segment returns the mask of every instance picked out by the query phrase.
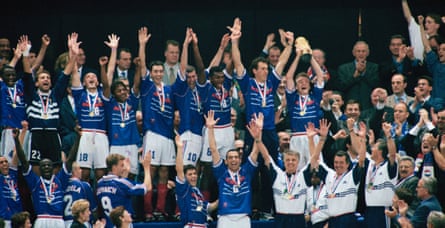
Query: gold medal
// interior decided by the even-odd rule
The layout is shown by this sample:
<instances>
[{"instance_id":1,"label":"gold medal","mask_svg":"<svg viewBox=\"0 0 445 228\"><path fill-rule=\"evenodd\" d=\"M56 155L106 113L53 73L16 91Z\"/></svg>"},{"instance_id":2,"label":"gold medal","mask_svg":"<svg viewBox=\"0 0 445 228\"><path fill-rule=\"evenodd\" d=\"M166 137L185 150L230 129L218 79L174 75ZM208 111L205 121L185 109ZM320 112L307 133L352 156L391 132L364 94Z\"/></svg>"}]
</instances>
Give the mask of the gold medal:
<instances>
[{"instance_id":1,"label":"gold medal","mask_svg":"<svg viewBox=\"0 0 445 228\"><path fill-rule=\"evenodd\" d=\"M329 198L335 198L335 193L331 193L333 194L329 194L328 197Z\"/></svg>"},{"instance_id":2,"label":"gold medal","mask_svg":"<svg viewBox=\"0 0 445 228\"><path fill-rule=\"evenodd\" d=\"M161 106L160 108L161 112L164 112L164 106Z\"/></svg>"},{"instance_id":3,"label":"gold medal","mask_svg":"<svg viewBox=\"0 0 445 228\"><path fill-rule=\"evenodd\" d=\"M89 114L90 117L94 117L94 112L92 110Z\"/></svg>"},{"instance_id":4,"label":"gold medal","mask_svg":"<svg viewBox=\"0 0 445 228\"><path fill-rule=\"evenodd\" d=\"M49 118L48 117L48 116L45 112L43 115L42 113L42 118L45 119Z\"/></svg>"},{"instance_id":5,"label":"gold medal","mask_svg":"<svg viewBox=\"0 0 445 228\"><path fill-rule=\"evenodd\" d=\"M16 201L16 193L14 192L12 192L12 196L11 196L14 201Z\"/></svg>"},{"instance_id":6,"label":"gold medal","mask_svg":"<svg viewBox=\"0 0 445 228\"><path fill-rule=\"evenodd\" d=\"M300 114L300 116L304 116L305 115L305 111L301 111Z\"/></svg>"},{"instance_id":7,"label":"gold medal","mask_svg":"<svg viewBox=\"0 0 445 228\"><path fill-rule=\"evenodd\" d=\"M16 104L14 102L12 105L12 108L16 108Z\"/></svg>"},{"instance_id":8,"label":"gold medal","mask_svg":"<svg viewBox=\"0 0 445 228\"><path fill-rule=\"evenodd\" d=\"M196 211L200 212L201 210L202 212L203 207L200 205L199 204L196 208Z\"/></svg>"},{"instance_id":9,"label":"gold medal","mask_svg":"<svg viewBox=\"0 0 445 228\"><path fill-rule=\"evenodd\" d=\"M124 128L125 127L125 123L123 121L120 125L121 128Z\"/></svg>"},{"instance_id":10,"label":"gold medal","mask_svg":"<svg viewBox=\"0 0 445 228\"><path fill-rule=\"evenodd\" d=\"M48 197L47 199L47 203L50 204L51 204L52 200L52 199Z\"/></svg>"},{"instance_id":11,"label":"gold medal","mask_svg":"<svg viewBox=\"0 0 445 228\"><path fill-rule=\"evenodd\" d=\"M266 107L266 102L267 101L263 100L262 105L262 107Z\"/></svg>"}]
</instances>

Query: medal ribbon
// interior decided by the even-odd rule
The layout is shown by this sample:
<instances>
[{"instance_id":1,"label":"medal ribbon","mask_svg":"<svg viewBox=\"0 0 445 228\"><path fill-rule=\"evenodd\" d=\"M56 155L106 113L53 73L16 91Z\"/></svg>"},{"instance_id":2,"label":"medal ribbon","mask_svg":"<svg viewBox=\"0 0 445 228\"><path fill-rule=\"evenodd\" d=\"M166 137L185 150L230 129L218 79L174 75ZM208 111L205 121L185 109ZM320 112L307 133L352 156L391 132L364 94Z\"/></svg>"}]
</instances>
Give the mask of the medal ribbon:
<instances>
[{"instance_id":1,"label":"medal ribbon","mask_svg":"<svg viewBox=\"0 0 445 228\"><path fill-rule=\"evenodd\" d=\"M48 113L49 99L49 95L47 95L46 103L44 100L42 94L39 93L39 95L42 105L42 111L43 113L41 114L46 114Z\"/></svg>"},{"instance_id":2,"label":"medal ribbon","mask_svg":"<svg viewBox=\"0 0 445 228\"><path fill-rule=\"evenodd\" d=\"M301 96L300 94L299 99L299 104L300 110L301 112L305 112L306 111L306 107L309 96L310 95L307 95L302 98L303 96ZM302 99L305 99L304 100L303 102Z\"/></svg>"},{"instance_id":3,"label":"medal ribbon","mask_svg":"<svg viewBox=\"0 0 445 228\"><path fill-rule=\"evenodd\" d=\"M93 94L88 93L87 97L88 99L89 108L89 112L94 112L94 108L95 108L98 96L97 94L93 95ZM93 102L91 102L91 97L93 97Z\"/></svg>"},{"instance_id":4,"label":"medal ribbon","mask_svg":"<svg viewBox=\"0 0 445 228\"><path fill-rule=\"evenodd\" d=\"M232 174L232 172L229 172L230 175L232 180L233 180L239 188L240 184L239 172L237 170L237 172Z\"/></svg>"},{"instance_id":5,"label":"medal ribbon","mask_svg":"<svg viewBox=\"0 0 445 228\"><path fill-rule=\"evenodd\" d=\"M259 83L255 80L254 80L256 85L258 89L258 91L262 100L262 104L265 104L266 103L267 87L267 83L265 80L263 90L261 90Z\"/></svg>"},{"instance_id":6,"label":"medal ribbon","mask_svg":"<svg viewBox=\"0 0 445 228\"><path fill-rule=\"evenodd\" d=\"M293 189L294 188L296 183L296 179L297 175L295 173L295 175L293 174L290 178L286 176L285 180L286 184L287 192L289 194L291 194Z\"/></svg>"},{"instance_id":7,"label":"medal ribbon","mask_svg":"<svg viewBox=\"0 0 445 228\"><path fill-rule=\"evenodd\" d=\"M51 197L53 192L52 188L52 184L54 179L54 175L53 174L50 180L50 183L49 188L48 190L45 182L43 178L41 176L40 179L41 181L44 186L43 190L44 188L45 197L47 200L51 200Z\"/></svg>"},{"instance_id":8,"label":"medal ribbon","mask_svg":"<svg viewBox=\"0 0 445 228\"><path fill-rule=\"evenodd\" d=\"M215 87L217 98L219 100L221 109L223 109L225 105L224 106L225 100L224 96L225 92L224 87L223 88L222 86L221 91L220 93Z\"/></svg>"},{"instance_id":9,"label":"medal ribbon","mask_svg":"<svg viewBox=\"0 0 445 228\"><path fill-rule=\"evenodd\" d=\"M193 98L197 107L198 113L200 109L200 98L198 92L196 88L194 88L194 90L192 92Z\"/></svg>"},{"instance_id":10,"label":"medal ribbon","mask_svg":"<svg viewBox=\"0 0 445 228\"><path fill-rule=\"evenodd\" d=\"M11 101L14 105L16 103L17 93L16 85L15 83L14 88L8 88L8 92L11 99Z\"/></svg>"},{"instance_id":11,"label":"medal ribbon","mask_svg":"<svg viewBox=\"0 0 445 228\"><path fill-rule=\"evenodd\" d=\"M381 162L377 167L374 163L373 165L373 169L372 169L369 181L369 183L374 183L374 179L376 175L378 170L384 163L385 162Z\"/></svg>"},{"instance_id":12,"label":"medal ribbon","mask_svg":"<svg viewBox=\"0 0 445 228\"><path fill-rule=\"evenodd\" d=\"M331 193L334 193L336 190L338 186L341 182L341 181L346 174L348 172L343 173L340 177L336 177L333 185L331 188Z\"/></svg>"},{"instance_id":13,"label":"medal ribbon","mask_svg":"<svg viewBox=\"0 0 445 228\"><path fill-rule=\"evenodd\" d=\"M157 94L159 99L159 103L161 110L164 108L165 102L164 87L164 85L162 81L161 84L160 88L157 89Z\"/></svg>"},{"instance_id":14,"label":"medal ribbon","mask_svg":"<svg viewBox=\"0 0 445 228\"><path fill-rule=\"evenodd\" d=\"M127 102L126 102L122 104L122 107L120 103L118 104L121 116L121 120L123 124L124 123L126 118L125 118L127 114Z\"/></svg>"}]
</instances>

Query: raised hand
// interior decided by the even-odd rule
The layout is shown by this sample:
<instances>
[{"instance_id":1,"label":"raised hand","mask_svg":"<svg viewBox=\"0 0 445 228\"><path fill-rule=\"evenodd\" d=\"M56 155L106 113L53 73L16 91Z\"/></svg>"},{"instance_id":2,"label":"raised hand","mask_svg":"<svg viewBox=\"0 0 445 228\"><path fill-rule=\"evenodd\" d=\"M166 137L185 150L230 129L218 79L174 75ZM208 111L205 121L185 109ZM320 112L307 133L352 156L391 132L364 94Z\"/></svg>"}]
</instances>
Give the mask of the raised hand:
<instances>
[{"instance_id":1,"label":"raised hand","mask_svg":"<svg viewBox=\"0 0 445 228\"><path fill-rule=\"evenodd\" d=\"M198 44L198 38L196 33L192 31L194 30L191 28L190 27L190 32L192 39L193 44Z\"/></svg>"},{"instance_id":2,"label":"raised hand","mask_svg":"<svg viewBox=\"0 0 445 228\"><path fill-rule=\"evenodd\" d=\"M117 49L117 48L119 44L120 37L119 37L115 34L110 34L112 35L108 35L108 40L110 41L104 41L105 44L112 49Z\"/></svg>"},{"instance_id":3,"label":"raised hand","mask_svg":"<svg viewBox=\"0 0 445 228\"><path fill-rule=\"evenodd\" d=\"M316 129L314 124L312 122L307 122L309 123L305 126L307 137L309 138L313 138L316 134L317 136L318 130L319 129Z\"/></svg>"},{"instance_id":4,"label":"raised hand","mask_svg":"<svg viewBox=\"0 0 445 228\"><path fill-rule=\"evenodd\" d=\"M47 46L49 46L51 40L49 36L46 34L45 34L41 37L42 45Z\"/></svg>"},{"instance_id":5,"label":"raised hand","mask_svg":"<svg viewBox=\"0 0 445 228\"><path fill-rule=\"evenodd\" d=\"M230 35L229 33L225 33L221 39L220 46L221 49L225 49L227 47L230 40Z\"/></svg>"},{"instance_id":6,"label":"raised hand","mask_svg":"<svg viewBox=\"0 0 445 228\"><path fill-rule=\"evenodd\" d=\"M138 31L138 39L139 43L141 43L146 44L150 38L152 34L148 33L148 28L146 27L141 27Z\"/></svg>"},{"instance_id":7,"label":"raised hand","mask_svg":"<svg viewBox=\"0 0 445 228\"><path fill-rule=\"evenodd\" d=\"M329 129L331 125L331 124L328 120L323 118L324 119L320 119L319 122L320 127L319 132L320 136L325 137L326 137L329 131Z\"/></svg>"},{"instance_id":8,"label":"raised hand","mask_svg":"<svg viewBox=\"0 0 445 228\"><path fill-rule=\"evenodd\" d=\"M365 138L367 133L367 127L366 125L362 120L359 124L359 128L358 135L361 137ZM390 124L389 126L391 126Z\"/></svg>"},{"instance_id":9,"label":"raised hand","mask_svg":"<svg viewBox=\"0 0 445 228\"><path fill-rule=\"evenodd\" d=\"M242 23L239 17L235 18L234 22L232 27L228 26L227 27L231 32L231 33L230 37L232 41L241 37L241 25Z\"/></svg>"},{"instance_id":10,"label":"raised hand","mask_svg":"<svg viewBox=\"0 0 445 228\"><path fill-rule=\"evenodd\" d=\"M183 147L183 141L181 139L180 135L177 134L175 137L175 143L178 148L181 147Z\"/></svg>"},{"instance_id":11,"label":"raised hand","mask_svg":"<svg viewBox=\"0 0 445 228\"><path fill-rule=\"evenodd\" d=\"M101 66L105 66L107 65L109 60L108 61L108 56L102 56L100 57L99 58L99 65Z\"/></svg>"},{"instance_id":12,"label":"raised hand","mask_svg":"<svg viewBox=\"0 0 445 228\"><path fill-rule=\"evenodd\" d=\"M386 122L383 122L382 125L382 129L386 137L390 137L391 135L391 124Z\"/></svg>"},{"instance_id":13,"label":"raised hand","mask_svg":"<svg viewBox=\"0 0 445 228\"><path fill-rule=\"evenodd\" d=\"M205 120L206 124L206 127L209 128L213 128L219 120L219 118L215 120L214 117L214 112L215 111L211 110L209 111L208 111L207 115L204 115Z\"/></svg>"},{"instance_id":14,"label":"raised hand","mask_svg":"<svg viewBox=\"0 0 445 228\"><path fill-rule=\"evenodd\" d=\"M259 128L261 129L263 128L264 116L262 112L261 112L257 115L255 112L253 119L252 119Z\"/></svg>"},{"instance_id":15,"label":"raised hand","mask_svg":"<svg viewBox=\"0 0 445 228\"><path fill-rule=\"evenodd\" d=\"M257 120L256 122L253 118L246 127L253 138L259 140L261 137L262 128L260 128L257 124Z\"/></svg>"}]
</instances>

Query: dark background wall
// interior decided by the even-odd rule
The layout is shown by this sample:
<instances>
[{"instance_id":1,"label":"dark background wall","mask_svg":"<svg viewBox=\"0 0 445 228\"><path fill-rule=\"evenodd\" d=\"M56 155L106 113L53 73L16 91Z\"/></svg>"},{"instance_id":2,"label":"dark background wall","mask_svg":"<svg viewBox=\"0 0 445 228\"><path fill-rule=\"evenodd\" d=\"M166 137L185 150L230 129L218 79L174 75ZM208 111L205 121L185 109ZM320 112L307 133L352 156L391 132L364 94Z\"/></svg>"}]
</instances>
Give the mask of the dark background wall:
<instances>
[{"instance_id":1,"label":"dark background wall","mask_svg":"<svg viewBox=\"0 0 445 228\"><path fill-rule=\"evenodd\" d=\"M201 50L205 63L209 63L218 47L222 35L227 32L226 26L231 25L235 17L240 17L243 23L243 36L241 42L242 59L246 66L261 51L267 34L274 31L277 35L278 28L293 31L296 37L300 35L307 37L313 48L322 48L327 52L328 66L335 67L344 62L352 60L351 50L354 42L358 39L358 11L362 9L362 39L368 42L371 50L370 61L380 62L389 55L387 48L388 38L394 34L401 34L408 38L407 24L403 16L400 0L341 0L337 1L319 0L304 1L299 0L291 1L250 1L234 0L218 1L210 0L194 1L183 1L175 0L158 2L154 1L92 1L68 1L43 0L9 6L2 6L3 23L0 27L0 37L9 37L14 47L20 34L28 34L36 51L40 46L40 37L46 33L51 37L51 44L44 63L45 67L52 69L55 60L59 54L66 50L66 35L72 32L78 32L80 40L87 56L87 64L96 68L98 56L109 55L109 50L104 44L108 34L115 33L120 36L120 46L132 49L133 55L137 55L137 30L142 26L147 26L152 34L147 50L147 61L156 60L163 60L163 51L165 39L174 39L182 43L186 27L190 25L198 35ZM435 12L445 16L445 0L410 0L409 2L413 15Z\"/></svg>"}]
</instances>

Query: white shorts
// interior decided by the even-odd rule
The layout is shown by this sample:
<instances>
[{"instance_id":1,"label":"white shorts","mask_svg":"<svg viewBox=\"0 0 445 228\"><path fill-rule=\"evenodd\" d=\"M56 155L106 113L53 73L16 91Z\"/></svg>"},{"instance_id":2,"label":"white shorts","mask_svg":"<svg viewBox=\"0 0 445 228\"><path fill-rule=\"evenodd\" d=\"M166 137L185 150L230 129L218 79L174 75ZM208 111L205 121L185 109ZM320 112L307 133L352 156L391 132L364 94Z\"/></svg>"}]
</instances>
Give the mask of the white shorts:
<instances>
[{"instance_id":1,"label":"white shorts","mask_svg":"<svg viewBox=\"0 0 445 228\"><path fill-rule=\"evenodd\" d=\"M176 156L174 144L173 140L165 137L161 135L155 133L151 131L147 131L143 138L144 146L143 144L144 151L143 156L148 151L152 152L151 164L156 166L160 165L171 166L175 165Z\"/></svg>"},{"instance_id":2,"label":"white shorts","mask_svg":"<svg viewBox=\"0 0 445 228\"><path fill-rule=\"evenodd\" d=\"M246 214L231 214L229 215L224 215L218 216L217 227L220 228L230 228L237 227L250 228L251 226L250 217Z\"/></svg>"},{"instance_id":3,"label":"white shorts","mask_svg":"<svg viewBox=\"0 0 445 228\"><path fill-rule=\"evenodd\" d=\"M55 228L64 228L65 226L64 219L63 221L62 216L41 215L40 215L38 215L38 216L34 223L33 228L46 228L50 227Z\"/></svg>"},{"instance_id":4,"label":"white shorts","mask_svg":"<svg viewBox=\"0 0 445 228\"><path fill-rule=\"evenodd\" d=\"M130 161L131 168L130 169L130 173L134 174L138 174L138 149L137 145L125 145L121 146L111 146L110 149L110 154L118 154L122 155L127 158L128 157Z\"/></svg>"},{"instance_id":5,"label":"white shorts","mask_svg":"<svg viewBox=\"0 0 445 228\"><path fill-rule=\"evenodd\" d=\"M12 128L3 129L3 130L1 134L0 151L0 155L6 157L9 163L11 163L13 154L13 152L15 149L15 142L12 134L13 130ZM24 141L22 146L24 147L23 149L25 153L25 156L29 159L28 143L29 135L29 131L27 131L25 136ZM21 134L22 130L20 130Z\"/></svg>"},{"instance_id":6,"label":"white shorts","mask_svg":"<svg viewBox=\"0 0 445 228\"><path fill-rule=\"evenodd\" d=\"M226 158L227 151L234 148L234 142L235 140L234 131L233 127L229 124L230 125L219 126L215 126L214 128L214 132L216 143L217 149L219 153L221 158L225 160ZM212 160L212 156L209 147L208 135L207 128L204 127L203 133L204 141L203 149L202 151L200 160L204 162L211 162Z\"/></svg>"},{"instance_id":7,"label":"white shorts","mask_svg":"<svg viewBox=\"0 0 445 228\"><path fill-rule=\"evenodd\" d=\"M184 146L183 157L183 161L184 165L192 165L196 166L196 164L201 154L202 146L203 148L202 136L194 134L190 131L187 131L182 134L181 135L180 137L183 142Z\"/></svg>"},{"instance_id":8,"label":"white shorts","mask_svg":"<svg viewBox=\"0 0 445 228\"><path fill-rule=\"evenodd\" d=\"M103 132L93 132L84 130L81 137L76 161L77 161L80 167L85 168L92 168L97 169L106 168L106 159L109 154L109 144L107 135Z\"/></svg>"},{"instance_id":9,"label":"white shorts","mask_svg":"<svg viewBox=\"0 0 445 228\"><path fill-rule=\"evenodd\" d=\"M307 136L306 134L293 133L291 136L289 149L297 152L300 154L300 158L297 170L299 171L303 169L305 165L309 163L311 158L310 155L309 146ZM315 146L318 142L319 138L317 134L315 137L314 135L314 142ZM322 161L322 156L320 153L320 161Z\"/></svg>"}]
</instances>

